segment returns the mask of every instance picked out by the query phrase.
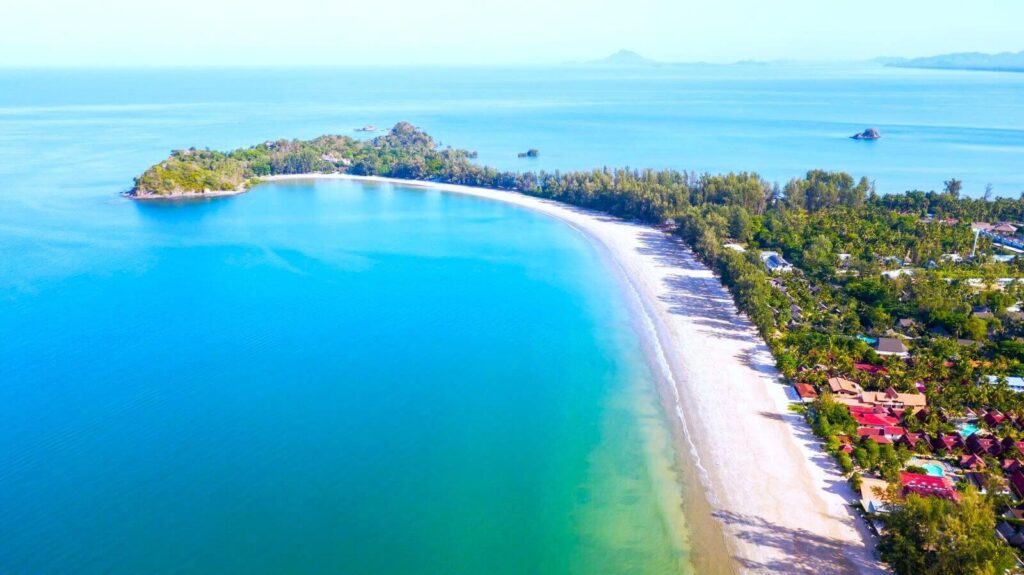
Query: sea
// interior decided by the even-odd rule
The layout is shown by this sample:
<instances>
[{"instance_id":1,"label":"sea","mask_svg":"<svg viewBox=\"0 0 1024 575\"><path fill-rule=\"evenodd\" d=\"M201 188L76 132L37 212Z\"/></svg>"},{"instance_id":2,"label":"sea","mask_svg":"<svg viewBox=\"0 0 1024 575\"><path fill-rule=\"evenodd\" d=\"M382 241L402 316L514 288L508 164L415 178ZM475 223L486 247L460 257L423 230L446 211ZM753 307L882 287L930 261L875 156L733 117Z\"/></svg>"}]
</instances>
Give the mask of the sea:
<instances>
[{"instance_id":1,"label":"sea","mask_svg":"<svg viewBox=\"0 0 1024 575\"><path fill-rule=\"evenodd\" d=\"M278 138L311 138L328 132L373 137L354 128L410 121L446 145L478 151L478 162L505 169L550 171L604 167L673 168L698 172L755 171L780 184L811 169L843 170L872 180L880 193L941 189L944 179L962 179L966 195L1019 195L1024 189L1024 74L897 69L874 65L753 64L643 68L53 69L0 69L0 574L322 573L341 574L664 574L693 572L710 561L694 543L708 526L687 516L685 500L701 494L683 471L687 462L619 272L600 247L563 222L504 203L395 185L334 180L273 182L236 197L144 204L121 197L136 175L178 147L228 149ZM849 136L872 126L882 133L878 141L854 141ZM529 147L540 150L538 158L518 158Z\"/></svg>"}]
</instances>

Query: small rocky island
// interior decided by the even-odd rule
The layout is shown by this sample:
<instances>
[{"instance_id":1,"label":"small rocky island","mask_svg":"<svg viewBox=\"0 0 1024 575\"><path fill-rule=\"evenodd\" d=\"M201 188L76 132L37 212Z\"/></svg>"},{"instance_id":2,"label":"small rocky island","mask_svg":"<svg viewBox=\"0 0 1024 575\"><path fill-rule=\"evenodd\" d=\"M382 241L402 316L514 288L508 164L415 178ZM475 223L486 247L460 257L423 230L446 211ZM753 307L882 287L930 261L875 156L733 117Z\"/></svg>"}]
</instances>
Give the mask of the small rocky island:
<instances>
[{"instance_id":1,"label":"small rocky island","mask_svg":"<svg viewBox=\"0 0 1024 575\"><path fill-rule=\"evenodd\" d=\"M850 139L861 140L876 140L881 138L881 134L877 129L873 128L868 128L862 132L852 135Z\"/></svg>"},{"instance_id":2,"label":"small rocky island","mask_svg":"<svg viewBox=\"0 0 1024 575\"><path fill-rule=\"evenodd\" d=\"M527 151L518 153L518 158L535 158L539 156L539 150L531 148Z\"/></svg>"}]
</instances>

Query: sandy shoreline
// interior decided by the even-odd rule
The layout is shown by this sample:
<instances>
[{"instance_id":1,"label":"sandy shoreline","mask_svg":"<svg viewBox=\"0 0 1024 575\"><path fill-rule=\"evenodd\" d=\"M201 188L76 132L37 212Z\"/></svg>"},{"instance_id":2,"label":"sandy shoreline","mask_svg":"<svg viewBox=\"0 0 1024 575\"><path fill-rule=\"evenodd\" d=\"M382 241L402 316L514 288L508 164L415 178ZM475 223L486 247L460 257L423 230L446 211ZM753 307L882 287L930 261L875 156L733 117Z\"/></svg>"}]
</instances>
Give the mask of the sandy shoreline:
<instances>
[{"instance_id":1,"label":"sandy shoreline","mask_svg":"<svg viewBox=\"0 0 1024 575\"><path fill-rule=\"evenodd\" d=\"M261 181L321 178L347 179L423 187L506 202L547 214L573 225L604 247L621 269L643 313L648 352L680 419L676 423L683 431L682 457L691 459L706 493L706 514L713 516L722 534L695 533L695 546L699 555L702 538L711 545L723 535L735 571L747 573L886 573L872 555L873 541L864 525L846 505L856 497L800 416L790 413L785 387L781 385L769 350L746 318L738 315L730 297L717 278L678 241L652 227L631 223L556 202L510 192L435 183L338 174L274 176Z\"/></svg>"}]
</instances>

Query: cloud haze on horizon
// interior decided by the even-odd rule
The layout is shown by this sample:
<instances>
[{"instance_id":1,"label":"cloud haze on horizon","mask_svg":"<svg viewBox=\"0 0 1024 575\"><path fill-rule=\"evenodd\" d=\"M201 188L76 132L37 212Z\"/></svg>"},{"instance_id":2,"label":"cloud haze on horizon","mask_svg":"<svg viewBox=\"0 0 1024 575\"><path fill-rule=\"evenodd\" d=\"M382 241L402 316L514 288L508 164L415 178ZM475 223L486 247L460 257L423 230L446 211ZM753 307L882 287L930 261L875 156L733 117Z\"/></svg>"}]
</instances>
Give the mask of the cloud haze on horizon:
<instances>
[{"instance_id":1,"label":"cloud haze on horizon","mask_svg":"<svg viewBox=\"0 0 1024 575\"><path fill-rule=\"evenodd\" d=\"M101 5L74 0L9 3L0 24L0 66L320 65L519 64L546 64L599 58L624 47L656 60L726 62L753 59L857 60L881 56L913 57L964 51L1024 51L1024 3L1012 0L979 0L970 4L959 0L865 0L855 3L791 0L770 3L762 0L633 0L629 2L601 0L516 0L499 2L492 0L375 0L371 2L236 0L179 0L159 3L148 0L105 0Z\"/></svg>"}]
</instances>

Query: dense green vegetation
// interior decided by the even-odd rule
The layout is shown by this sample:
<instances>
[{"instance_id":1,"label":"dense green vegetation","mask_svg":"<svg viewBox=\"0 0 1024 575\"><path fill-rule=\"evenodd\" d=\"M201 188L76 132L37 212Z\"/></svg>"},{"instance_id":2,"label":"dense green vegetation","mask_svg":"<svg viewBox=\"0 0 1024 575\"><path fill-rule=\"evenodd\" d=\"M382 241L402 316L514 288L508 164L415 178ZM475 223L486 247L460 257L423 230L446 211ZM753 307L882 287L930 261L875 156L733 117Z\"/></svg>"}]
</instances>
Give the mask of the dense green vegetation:
<instances>
[{"instance_id":1,"label":"dense green vegetation","mask_svg":"<svg viewBox=\"0 0 1024 575\"><path fill-rule=\"evenodd\" d=\"M973 490L967 489L958 503L939 498L911 495L894 506L887 518L888 534L879 545L880 554L899 573L919 575L967 575L1005 573L1016 565L1009 549L994 538L995 521L991 505Z\"/></svg>"},{"instance_id":2,"label":"dense green vegetation","mask_svg":"<svg viewBox=\"0 0 1024 575\"><path fill-rule=\"evenodd\" d=\"M364 142L341 136L326 136L309 141L281 140L227 153L199 150L178 151L137 178L134 194L176 194L240 188L265 175L340 172L452 183L522 192L649 223L669 224L718 275L770 346L786 378L822 385L829 376L843 376L870 390L914 391L923 385L930 408L926 417L909 417L902 423L911 432L955 432L951 417L973 409L993 409L1024 416L1024 395L979 381L985 375L1024 375L1024 316L1014 307L1024 296L1024 287L996 279L1024 277L1022 260L994 261L995 247L984 236L976 243L969 224L974 221L1024 220L1024 199L959 198L959 182L951 178L943 191L878 196L867 179L856 180L848 174L815 170L780 187L752 173L702 174L671 170L600 169L568 172L512 172L474 165L472 152L438 147L428 135L403 122L385 135ZM1007 548L992 531L994 498L969 493L958 503L912 496L894 504L882 550L899 573L999 573L1006 566ZM838 437L854 435L857 425L846 409L825 396L810 409L807 418L854 481L864 472L893 480L912 454L909 448L860 440L847 452L839 450ZM911 360L879 356L864 339L899 335L911 349ZM770 274L759 256L764 249L777 252L796 267L791 273ZM979 424L998 437L1024 439L1023 431L1010 421L992 426ZM945 530L956 530L956 538L941 539ZM999 462L989 457L990 468L998 469Z\"/></svg>"}]
</instances>

